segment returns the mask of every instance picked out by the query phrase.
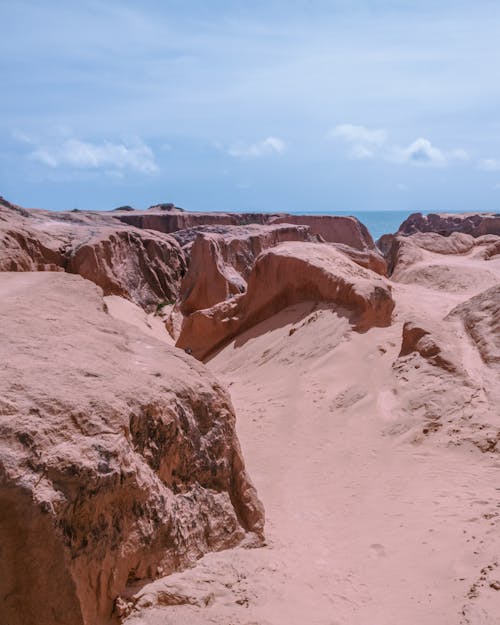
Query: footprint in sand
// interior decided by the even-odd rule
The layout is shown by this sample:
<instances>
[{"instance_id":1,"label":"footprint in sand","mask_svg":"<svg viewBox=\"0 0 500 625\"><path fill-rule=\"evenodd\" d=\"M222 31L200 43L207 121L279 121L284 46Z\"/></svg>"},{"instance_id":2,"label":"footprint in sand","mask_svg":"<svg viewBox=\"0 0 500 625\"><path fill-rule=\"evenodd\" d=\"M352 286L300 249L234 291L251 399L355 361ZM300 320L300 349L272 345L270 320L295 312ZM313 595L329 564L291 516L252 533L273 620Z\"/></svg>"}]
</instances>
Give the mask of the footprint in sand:
<instances>
[{"instance_id":1,"label":"footprint in sand","mask_svg":"<svg viewBox=\"0 0 500 625\"><path fill-rule=\"evenodd\" d=\"M370 545L370 554L374 557L384 557L386 556L386 552L384 546L381 544L375 543L377 544L374 544Z\"/></svg>"}]
</instances>

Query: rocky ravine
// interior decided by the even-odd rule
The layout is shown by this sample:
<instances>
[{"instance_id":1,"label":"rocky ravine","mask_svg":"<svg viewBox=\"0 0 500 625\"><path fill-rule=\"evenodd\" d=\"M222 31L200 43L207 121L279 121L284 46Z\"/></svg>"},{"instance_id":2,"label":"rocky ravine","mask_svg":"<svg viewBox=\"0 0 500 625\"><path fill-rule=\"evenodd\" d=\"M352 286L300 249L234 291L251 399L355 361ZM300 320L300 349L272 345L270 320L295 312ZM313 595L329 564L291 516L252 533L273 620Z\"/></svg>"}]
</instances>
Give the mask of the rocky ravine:
<instances>
[{"instance_id":1,"label":"rocky ravine","mask_svg":"<svg viewBox=\"0 0 500 625\"><path fill-rule=\"evenodd\" d=\"M129 625L304 625L393 625L420 623L431 625L498 625L500 543L498 538L499 390L500 236L481 233L481 216L474 216L477 232L394 234L380 240L385 260L356 219L306 217L310 223L280 224L283 215L239 217L186 213L171 206L157 206L148 211L49 214L3 205L11 225L0 252L6 270L10 258L25 258L15 269L68 270L75 243L85 232L97 259L94 283L112 266L114 276L130 278L124 295L147 309L163 301L135 295L132 284L151 281L142 262L128 264L130 235L162 241L180 261L169 280L175 305L162 308L171 334L230 389L238 417L236 425L248 465L266 509L266 548L244 549L262 537L263 510L242 465L229 397L203 365L181 351L158 343L148 322L113 294L109 309L129 323L118 322L105 313L99 289L82 278L61 273L4 273L0 278L6 369L1 407L2 509L2 608L13 623L67 623L106 623L117 617ZM175 237L119 223L124 215L149 215L148 228L180 227ZM108 228L119 233L125 247L93 245ZM25 221L12 228L12 211ZM164 216L183 217L174 227Z\"/></svg>"},{"instance_id":2,"label":"rocky ravine","mask_svg":"<svg viewBox=\"0 0 500 625\"><path fill-rule=\"evenodd\" d=\"M127 625L231 625L235 624L390 625L425 623L429 625L498 625L500 610L500 500L498 478L500 444L498 342L500 264L499 239L430 233L401 237L387 256L392 278L386 280L345 260L322 243L284 243L263 252L255 261L245 293L185 317L182 334L211 342L216 335L225 337L217 351L206 357L207 364L230 389L238 415L237 427L247 462L266 507L268 548L250 551L236 550L205 556L195 568L143 587L135 596L135 609L126 621ZM355 319L365 308L353 298L336 299L334 280L353 281L344 293L351 293L355 282L381 288L387 308L380 322L358 328ZM210 329L192 334L196 318ZM245 327L248 310L260 313Z\"/></svg>"}]
</instances>

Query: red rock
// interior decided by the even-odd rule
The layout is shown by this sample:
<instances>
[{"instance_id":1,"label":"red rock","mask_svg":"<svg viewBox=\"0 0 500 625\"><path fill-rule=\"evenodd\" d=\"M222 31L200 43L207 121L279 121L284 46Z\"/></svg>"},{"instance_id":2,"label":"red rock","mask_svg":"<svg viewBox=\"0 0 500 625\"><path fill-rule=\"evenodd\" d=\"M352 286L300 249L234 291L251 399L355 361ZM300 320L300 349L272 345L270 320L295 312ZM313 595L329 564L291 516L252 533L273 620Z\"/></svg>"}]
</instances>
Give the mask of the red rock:
<instances>
[{"instance_id":1,"label":"red rock","mask_svg":"<svg viewBox=\"0 0 500 625\"><path fill-rule=\"evenodd\" d=\"M189 565L206 552L234 546L250 531L262 536L263 509L246 474L234 427L235 415L228 395L205 368L187 355L140 333L106 314L100 289L77 275L40 273L0 273L0 361L0 545L0 622L12 625L57 625L109 625L116 597L141 584Z\"/></svg>"},{"instance_id":2,"label":"red rock","mask_svg":"<svg viewBox=\"0 0 500 625\"><path fill-rule=\"evenodd\" d=\"M196 357L202 359L236 335L294 303L310 300L334 303L349 316L358 330L365 330L375 325L389 325L394 304L389 287L385 281L355 264L334 248L323 244L301 243L284 243L263 253L258 257L249 279L247 293L221 303L209 309L195 312L185 319L177 344L180 348L189 348Z\"/></svg>"},{"instance_id":3,"label":"red rock","mask_svg":"<svg viewBox=\"0 0 500 625\"><path fill-rule=\"evenodd\" d=\"M402 342L398 359L414 353L418 353L423 358L433 365L441 368L450 373L458 373L463 374L463 370L461 366L455 362L451 354L447 353L442 344L433 332L423 326L422 323L412 320L404 323L402 335Z\"/></svg>"},{"instance_id":4,"label":"red rock","mask_svg":"<svg viewBox=\"0 0 500 625\"><path fill-rule=\"evenodd\" d=\"M500 286L496 285L486 290L455 307L447 318L460 318L467 332L473 340L484 362L491 366L500 365Z\"/></svg>"},{"instance_id":5,"label":"red rock","mask_svg":"<svg viewBox=\"0 0 500 625\"><path fill-rule=\"evenodd\" d=\"M349 246L338 243L334 243L333 245L355 263L380 275L386 276L388 270L386 261L380 253L369 249L361 251Z\"/></svg>"},{"instance_id":6,"label":"red rock","mask_svg":"<svg viewBox=\"0 0 500 625\"><path fill-rule=\"evenodd\" d=\"M398 233L407 235L419 232L434 232L446 236L454 232L460 232L469 234L475 237L488 234L500 235L500 214L496 213L462 213L458 214L444 213L433 213L426 215L419 213L413 213L403 222L399 228Z\"/></svg>"},{"instance_id":7,"label":"red rock","mask_svg":"<svg viewBox=\"0 0 500 625\"><path fill-rule=\"evenodd\" d=\"M272 223L286 223L304 225L309 226L313 234L320 235L325 241L335 243L340 243L361 251L368 249L372 250L376 250L373 240L367 228L357 218L349 216L341 216L329 215L325 216L303 215L284 215L272 219Z\"/></svg>"},{"instance_id":8,"label":"red rock","mask_svg":"<svg viewBox=\"0 0 500 625\"><path fill-rule=\"evenodd\" d=\"M188 271L182 282L180 290L180 310L187 315L197 310L208 308L234 295L245 291L248 277L257 257L262 251L285 241L311 241L316 239L309 233L309 228L302 226L291 226L287 224L283 225L264 226L254 225L234 227L224 227L219 234L199 233L192 246Z\"/></svg>"},{"instance_id":9,"label":"red rock","mask_svg":"<svg viewBox=\"0 0 500 625\"><path fill-rule=\"evenodd\" d=\"M121 295L148 310L154 309L159 302L176 300L182 276L186 268L184 255L178 243L171 237L153 232L147 232L119 224L108 215L77 213L58 213L47 211L28 210L6 204L0 204L0 271L63 271L78 273L102 287L106 295Z\"/></svg>"}]
</instances>

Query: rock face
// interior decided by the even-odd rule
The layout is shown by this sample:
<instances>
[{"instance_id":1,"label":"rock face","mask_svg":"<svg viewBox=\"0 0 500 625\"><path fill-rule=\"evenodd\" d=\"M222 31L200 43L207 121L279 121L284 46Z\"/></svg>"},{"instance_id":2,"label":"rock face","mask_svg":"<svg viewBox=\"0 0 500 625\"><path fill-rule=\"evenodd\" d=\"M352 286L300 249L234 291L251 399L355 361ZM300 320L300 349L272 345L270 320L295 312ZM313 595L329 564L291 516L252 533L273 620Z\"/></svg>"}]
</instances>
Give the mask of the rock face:
<instances>
[{"instance_id":1,"label":"rock face","mask_svg":"<svg viewBox=\"0 0 500 625\"><path fill-rule=\"evenodd\" d=\"M459 232L469 234L475 237L490 234L500 235L500 214L492 213L471 213L453 214L441 213L424 215L421 213L413 213L401 224L398 233L409 235L418 232L434 232L445 236L455 232Z\"/></svg>"},{"instance_id":2,"label":"rock face","mask_svg":"<svg viewBox=\"0 0 500 625\"><path fill-rule=\"evenodd\" d=\"M448 318L460 318L467 332L474 342L484 362L490 366L500 366L500 286L496 285L475 296L456 307L451 312Z\"/></svg>"},{"instance_id":3,"label":"rock face","mask_svg":"<svg viewBox=\"0 0 500 625\"><path fill-rule=\"evenodd\" d=\"M177 213L175 208L161 210L157 207L152 207L147 211L123 212L123 214L114 214L117 218L128 224L141 228L151 229L166 233L177 233L176 238L183 246L193 241L195 232L211 232L219 234L226 234L228 226L247 226L251 224L270 225L286 224L309 227L311 234L319 236L326 242L338 244L340 249L357 263L382 275L386 274L386 267L384 259L377 249L367 228L356 217L340 216L324 216L254 213L195 213L189 212ZM282 240L303 240L291 238Z\"/></svg>"},{"instance_id":4,"label":"rock face","mask_svg":"<svg viewBox=\"0 0 500 625\"><path fill-rule=\"evenodd\" d=\"M500 249L500 237L493 235L486 235L475 238L468 234L454 232L447 236L431 232L419 233L407 236L399 235L384 235L379 244L386 257L389 276L394 280L408 284L414 283L436 289L444 288L447 290L466 291L478 281L488 274L488 266L482 261L496 258ZM490 278L492 284L496 281L495 272L491 271ZM461 266L464 258L470 261Z\"/></svg>"},{"instance_id":5,"label":"rock face","mask_svg":"<svg viewBox=\"0 0 500 625\"><path fill-rule=\"evenodd\" d=\"M246 474L234 428L234 412L227 394L203 366L181 352L134 331L126 324L113 319L105 313L101 290L78 275L39 273L0 273L0 357L3 364L0 391L0 621L12 625L104 625L111 621L117 598L130 588L188 565L206 552L234 546L250 531L262 536L263 509Z\"/></svg>"},{"instance_id":6,"label":"rock face","mask_svg":"<svg viewBox=\"0 0 500 625\"><path fill-rule=\"evenodd\" d=\"M377 251L367 248L364 250L358 250L350 246L339 243L333 243L332 245L357 264L376 273L383 276L387 276L388 269L387 267L387 263L383 256Z\"/></svg>"},{"instance_id":7,"label":"rock face","mask_svg":"<svg viewBox=\"0 0 500 625\"><path fill-rule=\"evenodd\" d=\"M121 212L114 212L113 216L126 224L143 229L155 230L167 234L178 231L205 225L234 226L250 224L268 224L274 215L262 213L207 213L185 212L166 210L155 210L156 206L147 211Z\"/></svg>"},{"instance_id":8,"label":"rock face","mask_svg":"<svg viewBox=\"0 0 500 625\"><path fill-rule=\"evenodd\" d=\"M178 244L173 238L153 232L146 232L130 227L122 226L109 216L92 214L53 213L46 211L28 211L12 205L0 204L0 271L63 271L80 274L102 287L106 295L121 295L148 310L154 309L159 302L176 299L182 277L186 268L184 255Z\"/></svg>"},{"instance_id":9,"label":"rock face","mask_svg":"<svg viewBox=\"0 0 500 625\"><path fill-rule=\"evenodd\" d=\"M329 216L293 215L285 215L273 218L272 223L286 223L309 226L313 234L320 235L325 241L333 243L340 243L348 246L360 251L368 250L376 250L373 240L367 228L357 218L348 216Z\"/></svg>"},{"instance_id":10,"label":"rock face","mask_svg":"<svg viewBox=\"0 0 500 625\"><path fill-rule=\"evenodd\" d=\"M390 323L394 303L387 283L352 262L334 248L323 244L301 243L285 243L261 253L251 272L246 293L208 309L195 312L185 319L176 346L190 349L197 358L203 359L234 336L293 304L307 300L334 303L349 316L358 330L364 330L372 326L383 326Z\"/></svg>"},{"instance_id":11,"label":"rock face","mask_svg":"<svg viewBox=\"0 0 500 625\"><path fill-rule=\"evenodd\" d=\"M418 321L413 320L404 322L403 328L401 349L398 358L400 359L411 354L418 354L430 364L441 368L450 373L464 373L461 367L455 362L451 353L447 353L446 348L442 346L444 342L439 340L431 331Z\"/></svg>"},{"instance_id":12,"label":"rock face","mask_svg":"<svg viewBox=\"0 0 500 625\"><path fill-rule=\"evenodd\" d=\"M308 226L292 226L287 225L263 226L252 225L241 227L226 227L224 234L213 234L199 233L192 246L188 271L181 284L179 300L181 313L188 315L197 310L208 308L234 295L246 291L248 277L257 257L262 251L285 241L313 241L317 238L311 235Z\"/></svg>"},{"instance_id":13,"label":"rock face","mask_svg":"<svg viewBox=\"0 0 500 625\"><path fill-rule=\"evenodd\" d=\"M153 232L144 232L133 229L112 231L104 230L92 235L84 242L74 247L69 254L66 266L68 272L78 274L100 286L106 295L119 295L127 298L140 305L147 310L154 309L158 303L165 301L174 301L178 294L180 278L186 269L183 254L173 240Z\"/></svg>"}]
</instances>

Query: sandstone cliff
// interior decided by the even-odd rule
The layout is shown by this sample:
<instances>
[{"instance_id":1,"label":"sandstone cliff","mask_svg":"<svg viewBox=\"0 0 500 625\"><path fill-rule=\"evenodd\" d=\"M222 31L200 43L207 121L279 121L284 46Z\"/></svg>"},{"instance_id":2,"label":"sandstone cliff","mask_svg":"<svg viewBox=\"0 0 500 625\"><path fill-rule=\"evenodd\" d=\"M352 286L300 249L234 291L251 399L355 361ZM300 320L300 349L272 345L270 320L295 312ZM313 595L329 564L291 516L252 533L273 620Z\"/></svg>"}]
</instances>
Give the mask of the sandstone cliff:
<instances>
[{"instance_id":1,"label":"sandstone cliff","mask_svg":"<svg viewBox=\"0 0 500 625\"><path fill-rule=\"evenodd\" d=\"M334 303L350 317L357 329L364 330L372 326L389 324L394 305L388 284L374 274L356 265L337 250L325 244L303 243L284 243L263 253L258 258L249 277L247 292L208 309L195 312L185 319L177 343L178 347L189 348L196 357L202 359L239 333L273 315L292 304L304 301L313 301Z\"/></svg>"},{"instance_id":2,"label":"sandstone cliff","mask_svg":"<svg viewBox=\"0 0 500 625\"><path fill-rule=\"evenodd\" d=\"M2 375L0 379L0 581L0 621L12 625L108 625L126 601L117 598L147 581L187 566L208 551L235 546L250 532L262 537L263 509L246 474L234 428L234 412L228 395L203 366L181 352L132 330L131 326L115 320L105 313L101 290L81 277L58 273L5 273L0 274L0 319Z\"/></svg>"},{"instance_id":3,"label":"sandstone cliff","mask_svg":"<svg viewBox=\"0 0 500 625\"><path fill-rule=\"evenodd\" d=\"M448 213L433 213L426 215L419 213L412 213L401 225L398 232L401 234L413 234L417 232L432 232L447 236L453 232L461 232L477 237L483 235L491 234L500 235L500 214L496 213L462 213L458 214Z\"/></svg>"},{"instance_id":4,"label":"sandstone cliff","mask_svg":"<svg viewBox=\"0 0 500 625\"><path fill-rule=\"evenodd\" d=\"M107 215L88 213L60 213L20 209L5 202L0 204L0 271L65 271L79 274L102 287L106 295L121 295L149 310L154 309L160 302L176 300L181 279L186 269L185 257L177 242L169 236L124 226Z\"/></svg>"},{"instance_id":5,"label":"sandstone cliff","mask_svg":"<svg viewBox=\"0 0 500 625\"><path fill-rule=\"evenodd\" d=\"M226 228L222 234L212 234L200 233L192 244L189 261L189 268L181 284L179 296L181 312L187 316L197 310L208 308L236 294L244 292L247 287L247 281L256 259L261 252L286 241L315 241L316 239L306 226L279 225L263 226L254 225Z\"/></svg>"}]
</instances>

